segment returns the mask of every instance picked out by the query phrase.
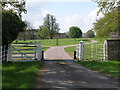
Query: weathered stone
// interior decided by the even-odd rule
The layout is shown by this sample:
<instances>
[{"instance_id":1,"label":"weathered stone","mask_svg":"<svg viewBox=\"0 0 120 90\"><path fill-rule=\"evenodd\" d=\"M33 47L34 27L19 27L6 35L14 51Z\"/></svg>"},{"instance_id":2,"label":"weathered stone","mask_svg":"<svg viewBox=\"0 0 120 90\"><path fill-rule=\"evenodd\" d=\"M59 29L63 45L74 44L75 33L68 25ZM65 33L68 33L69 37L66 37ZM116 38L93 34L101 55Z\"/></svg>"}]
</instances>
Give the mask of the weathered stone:
<instances>
[{"instance_id":1,"label":"weathered stone","mask_svg":"<svg viewBox=\"0 0 120 90\"><path fill-rule=\"evenodd\" d=\"M120 60L120 40L118 39L114 40L106 40L106 43L105 47L106 45L106 50L107 50L105 54L106 55L106 59L111 60Z\"/></svg>"}]
</instances>

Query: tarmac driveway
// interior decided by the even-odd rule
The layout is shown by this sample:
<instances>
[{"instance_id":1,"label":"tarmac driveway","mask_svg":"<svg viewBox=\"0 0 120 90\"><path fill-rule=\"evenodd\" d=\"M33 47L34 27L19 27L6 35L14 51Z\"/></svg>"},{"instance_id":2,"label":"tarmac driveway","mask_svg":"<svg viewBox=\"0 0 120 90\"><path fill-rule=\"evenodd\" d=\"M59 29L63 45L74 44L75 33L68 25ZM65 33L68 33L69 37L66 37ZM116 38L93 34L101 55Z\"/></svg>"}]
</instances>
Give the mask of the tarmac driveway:
<instances>
[{"instance_id":1,"label":"tarmac driveway","mask_svg":"<svg viewBox=\"0 0 120 90\"><path fill-rule=\"evenodd\" d=\"M40 70L36 79L37 79L36 82L35 88L118 88L118 80L112 77L105 76L104 74L96 72L97 71L93 71L85 67L84 67L73 60L70 60L56 61L49 60L44 62L44 67Z\"/></svg>"}]
</instances>

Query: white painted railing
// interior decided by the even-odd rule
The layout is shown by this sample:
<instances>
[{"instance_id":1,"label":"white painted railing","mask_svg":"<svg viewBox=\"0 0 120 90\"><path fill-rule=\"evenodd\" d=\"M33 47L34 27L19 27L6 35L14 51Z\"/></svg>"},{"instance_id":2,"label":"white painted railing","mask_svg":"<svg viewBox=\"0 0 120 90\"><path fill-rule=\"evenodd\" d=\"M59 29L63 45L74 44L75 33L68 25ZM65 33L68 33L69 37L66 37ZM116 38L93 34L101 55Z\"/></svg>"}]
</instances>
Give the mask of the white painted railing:
<instances>
[{"instance_id":1,"label":"white painted railing","mask_svg":"<svg viewBox=\"0 0 120 90\"><path fill-rule=\"evenodd\" d=\"M5 46L1 46L0 49L0 57L1 61L5 60L5 56L7 56L7 61L28 61L41 60L42 58L42 47L40 45L40 41L32 43L25 43L27 44L23 43L20 43L16 44L18 43L13 44L9 44L8 50L7 51L7 55L5 55L4 51L5 53Z\"/></svg>"},{"instance_id":2,"label":"white painted railing","mask_svg":"<svg viewBox=\"0 0 120 90\"><path fill-rule=\"evenodd\" d=\"M7 55L9 54L4 53L8 51L9 50L4 49L8 46L0 46L0 62L5 61L6 58L7 60Z\"/></svg>"}]
</instances>

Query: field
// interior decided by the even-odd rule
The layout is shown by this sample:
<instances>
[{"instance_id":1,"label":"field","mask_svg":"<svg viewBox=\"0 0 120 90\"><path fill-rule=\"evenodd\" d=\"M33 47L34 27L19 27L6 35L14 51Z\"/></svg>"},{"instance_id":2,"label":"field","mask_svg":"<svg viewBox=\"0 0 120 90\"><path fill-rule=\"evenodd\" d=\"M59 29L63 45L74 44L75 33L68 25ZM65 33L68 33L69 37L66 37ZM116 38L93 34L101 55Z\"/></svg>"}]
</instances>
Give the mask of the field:
<instances>
[{"instance_id":1,"label":"field","mask_svg":"<svg viewBox=\"0 0 120 90\"><path fill-rule=\"evenodd\" d=\"M33 62L11 62L3 63L2 66L2 81L3 79L2 83L3 81L2 86L4 88L33 88L34 83L35 85L35 80L36 74L41 67L43 66L43 62L41 61L35 61Z\"/></svg>"},{"instance_id":2,"label":"field","mask_svg":"<svg viewBox=\"0 0 120 90\"><path fill-rule=\"evenodd\" d=\"M58 45L57 44L57 39L48 39L34 40L27 40L25 41L21 40L17 40L12 43L22 43L20 42L24 43L29 42L41 41L41 46L58 46L70 45L79 44L79 43L81 40L85 42L91 42L87 39L89 38L79 38L75 39L77 40L73 39L67 38L69 39L58 39Z\"/></svg>"}]
</instances>

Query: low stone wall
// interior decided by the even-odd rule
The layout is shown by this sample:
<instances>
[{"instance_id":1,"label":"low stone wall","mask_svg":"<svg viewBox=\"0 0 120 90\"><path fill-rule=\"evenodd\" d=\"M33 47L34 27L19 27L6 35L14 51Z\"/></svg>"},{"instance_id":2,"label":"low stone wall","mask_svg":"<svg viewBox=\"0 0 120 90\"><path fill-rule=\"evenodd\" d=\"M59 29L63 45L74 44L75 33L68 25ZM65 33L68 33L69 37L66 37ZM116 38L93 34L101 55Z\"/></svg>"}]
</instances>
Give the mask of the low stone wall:
<instances>
[{"instance_id":1,"label":"low stone wall","mask_svg":"<svg viewBox=\"0 0 120 90\"><path fill-rule=\"evenodd\" d=\"M105 50L105 55L107 60L119 60L120 62L120 40L106 40L105 43L105 48L106 52Z\"/></svg>"}]
</instances>

